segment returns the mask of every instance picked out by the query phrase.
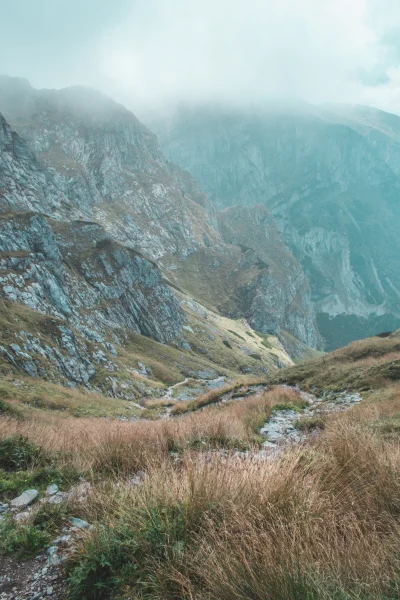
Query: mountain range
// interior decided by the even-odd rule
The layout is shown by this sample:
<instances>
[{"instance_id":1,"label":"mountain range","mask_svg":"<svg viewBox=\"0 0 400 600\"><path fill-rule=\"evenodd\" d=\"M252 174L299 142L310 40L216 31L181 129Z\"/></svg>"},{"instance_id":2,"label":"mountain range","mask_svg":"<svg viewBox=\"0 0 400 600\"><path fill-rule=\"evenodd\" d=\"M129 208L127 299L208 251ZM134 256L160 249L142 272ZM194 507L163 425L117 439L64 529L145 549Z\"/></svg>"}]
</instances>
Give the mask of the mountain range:
<instances>
[{"instance_id":1,"label":"mountain range","mask_svg":"<svg viewBox=\"0 0 400 600\"><path fill-rule=\"evenodd\" d=\"M3 76L0 80L0 293L4 301L2 307L7 322L15 311L22 326L4 333L0 351L5 362L32 375L63 380L72 385L84 385L128 398L154 391L165 379L164 364L177 379L200 372L229 376L237 372L264 374L321 345L313 309L309 284L302 268L285 243L265 207L235 207L218 211L190 174L165 159L155 137L130 111L98 92L80 87L57 90L34 90L27 81ZM143 366L132 370L132 362Z\"/></svg>"},{"instance_id":2,"label":"mountain range","mask_svg":"<svg viewBox=\"0 0 400 600\"><path fill-rule=\"evenodd\" d=\"M400 174L397 159L400 149L400 118L360 107L283 107L248 113L227 112L213 107L179 110L172 118L151 120L160 140L126 108L95 90L78 87L56 90L36 90L25 80L4 76L0 78L0 283L2 334L0 341L0 365L4 372L9 368L73 386L77 385L126 399L161 394L161 385L189 377L209 379L247 373L261 376L313 354L315 350L335 348L357 338L400 326L400 276L397 268Z\"/></svg>"}]
</instances>

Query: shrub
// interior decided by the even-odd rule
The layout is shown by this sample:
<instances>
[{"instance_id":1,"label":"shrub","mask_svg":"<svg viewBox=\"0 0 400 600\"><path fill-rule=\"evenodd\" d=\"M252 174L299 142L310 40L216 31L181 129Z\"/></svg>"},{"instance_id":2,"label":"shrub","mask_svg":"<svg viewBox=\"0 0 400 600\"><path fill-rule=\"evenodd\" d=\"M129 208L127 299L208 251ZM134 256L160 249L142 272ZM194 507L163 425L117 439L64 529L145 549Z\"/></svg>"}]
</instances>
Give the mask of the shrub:
<instances>
[{"instance_id":1,"label":"shrub","mask_svg":"<svg viewBox=\"0 0 400 600\"><path fill-rule=\"evenodd\" d=\"M50 542L50 536L48 532L40 529L31 524L23 524L13 521L12 517L7 517L0 524L0 553L11 555L15 557L20 557L24 555L30 556L36 553Z\"/></svg>"},{"instance_id":2,"label":"shrub","mask_svg":"<svg viewBox=\"0 0 400 600\"><path fill-rule=\"evenodd\" d=\"M31 442L26 437L19 435L21 436L10 436L0 441L0 468L7 470L13 470L26 469L35 464L43 464L46 460L45 454L39 446Z\"/></svg>"},{"instance_id":3,"label":"shrub","mask_svg":"<svg viewBox=\"0 0 400 600\"><path fill-rule=\"evenodd\" d=\"M232 346L228 340L223 340L223 343L227 348L232 349Z\"/></svg>"}]
</instances>

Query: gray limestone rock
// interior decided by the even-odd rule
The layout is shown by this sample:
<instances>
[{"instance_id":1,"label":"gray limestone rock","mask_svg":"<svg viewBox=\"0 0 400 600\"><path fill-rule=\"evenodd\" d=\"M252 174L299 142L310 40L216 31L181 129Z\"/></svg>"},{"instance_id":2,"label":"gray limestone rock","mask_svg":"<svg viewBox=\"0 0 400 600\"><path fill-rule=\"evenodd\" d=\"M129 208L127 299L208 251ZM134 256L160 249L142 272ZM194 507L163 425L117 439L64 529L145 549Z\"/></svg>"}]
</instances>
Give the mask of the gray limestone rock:
<instances>
[{"instance_id":1,"label":"gray limestone rock","mask_svg":"<svg viewBox=\"0 0 400 600\"><path fill-rule=\"evenodd\" d=\"M46 496L54 496L59 490L58 485L56 484L50 484L47 488L45 494L46 492Z\"/></svg>"},{"instance_id":2,"label":"gray limestone rock","mask_svg":"<svg viewBox=\"0 0 400 600\"><path fill-rule=\"evenodd\" d=\"M36 500L38 496L38 491L34 489L30 489L25 491L19 496L13 499L10 503L11 507L15 509L20 509L24 508L28 506Z\"/></svg>"}]
</instances>

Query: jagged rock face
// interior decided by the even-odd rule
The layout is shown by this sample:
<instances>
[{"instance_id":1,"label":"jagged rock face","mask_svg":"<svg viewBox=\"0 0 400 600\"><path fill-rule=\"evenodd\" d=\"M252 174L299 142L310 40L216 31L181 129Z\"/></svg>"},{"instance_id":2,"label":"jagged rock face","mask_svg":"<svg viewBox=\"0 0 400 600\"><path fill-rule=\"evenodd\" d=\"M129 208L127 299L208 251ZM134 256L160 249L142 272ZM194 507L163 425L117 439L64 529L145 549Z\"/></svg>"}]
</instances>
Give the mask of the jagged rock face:
<instances>
[{"instance_id":1,"label":"jagged rock face","mask_svg":"<svg viewBox=\"0 0 400 600\"><path fill-rule=\"evenodd\" d=\"M244 298L248 305L246 310L250 316L249 320L254 329L267 333L279 334L280 327L290 331L298 338L305 341L311 347L319 347L321 343L315 323L309 284L304 272L283 241L269 212L262 206L249 208L237 206L218 212L218 222L220 231L224 240L229 243L240 247L242 251L255 253L262 268L259 276L249 285L243 287L240 296Z\"/></svg>"},{"instance_id":2,"label":"jagged rock face","mask_svg":"<svg viewBox=\"0 0 400 600\"><path fill-rule=\"evenodd\" d=\"M56 187L51 213L54 218L86 218L98 221L119 241L153 259L159 259L166 253L188 255L203 243L203 234L214 237L203 208L182 190L179 179L175 180L153 134L122 106L97 92L83 88L70 88L63 90L35 90L26 82L12 78L0 77L0 110L10 124L26 141L30 149L37 157Z\"/></svg>"},{"instance_id":3,"label":"jagged rock face","mask_svg":"<svg viewBox=\"0 0 400 600\"><path fill-rule=\"evenodd\" d=\"M172 342L181 333L184 320L183 312L167 286L161 281L162 277L158 267L133 251L109 240L101 227L95 223L50 221L41 215L25 213L0 216L0 294L3 298L23 303L35 310L61 318L68 318L69 323L88 338L104 342L107 337L107 329L116 330L125 327L164 343Z\"/></svg>"},{"instance_id":4,"label":"jagged rock face","mask_svg":"<svg viewBox=\"0 0 400 600\"><path fill-rule=\"evenodd\" d=\"M180 334L181 317L172 305L170 297L164 296L165 286L150 281L157 271L153 267L145 274L147 263L137 256L133 259L126 248L131 248L158 262L169 280L226 315L236 318L245 317L256 328L263 332L279 333L281 328L287 328L304 342L313 346L318 346L315 318L309 302L309 293L301 268L287 250L268 219L256 218L259 238L263 238L262 251L247 242L250 253L243 253L238 244L246 245L246 234L231 237L223 228L215 207L190 174L165 159L158 146L155 136L122 106L96 92L82 88L71 88L59 91L35 90L22 80L0 77L0 108L18 134L12 133L5 124L8 136L17 141L22 151L12 154L12 142L3 145L3 164L13 163L17 172L24 166L22 193L17 196L13 193L8 194L4 209L31 210L50 215L55 222L49 223L64 265L74 264L74 277L66 292L48 289L46 299L53 295L46 309L74 319L75 312L67 313L79 301L73 290L84 284L85 303L95 315L92 320L104 325L129 327L160 341L170 342ZM100 224L101 235L118 242L118 248L107 248L113 254L102 262L98 247L94 250L86 247L76 257L78 239L98 242L94 223ZM104 283L108 277L108 260L118 274L110 289ZM106 311L98 311L96 303L103 296L110 301ZM269 252L269 244L271 253L276 253L273 268L263 265ZM242 221L251 228L250 237L254 235L254 218ZM79 312L73 324L78 326L83 313ZM149 279L145 293L141 287L145 278ZM140 285L136 286L138 269L141 273ZM134 293L124 293L135 283ZM69 273L62 271L67 286ZM129 273L130 261L136 273ZM12 189L13 184L8 182L4 189ZM62 222L70 223L64 232ZM114 295L120 300L113 306Z\"/></svg>"},{"instance_id":5,"label":"jagged rock face","mask_svg":"<svg viewBox=\"0 0 400 600\"><path fill-rule=\"evenodd\" d=\"M47 199L48 181L36 158L27 145L10 127L0 113L0 210L29 210L44 211L49 210L50 204Z\"/></svg>"},{"instance_id":6,"label":"jagged rock face","mask_svg":"<svg viewBox=\"0 0 400 600\"><path fill-rule=\"evenodd\" d=\"M261 203L267 206L294 255L302 264L311 285L313 304L317 312L320 331L327 341L328 350L357 338L375 334L382 330L399 328L400 322L400 272L397 266L400 244L399 230L400 222L400 118L373 109L334 107L319 110L307 107L288 112L283 109L260 113L225 113L216 109L182 110L166 127L164 123L155 124L162 146L168 158L189 170L218 206L223 207L239 204L253 206Z\"/></svg>"}]
</instances>

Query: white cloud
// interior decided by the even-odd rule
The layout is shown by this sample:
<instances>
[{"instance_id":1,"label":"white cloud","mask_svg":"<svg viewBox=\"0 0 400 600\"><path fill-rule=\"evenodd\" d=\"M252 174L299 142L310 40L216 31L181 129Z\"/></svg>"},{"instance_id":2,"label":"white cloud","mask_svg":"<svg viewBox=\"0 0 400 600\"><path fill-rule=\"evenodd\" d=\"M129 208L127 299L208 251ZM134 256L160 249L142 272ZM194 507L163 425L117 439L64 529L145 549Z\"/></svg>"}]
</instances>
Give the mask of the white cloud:
<instances>
[{"instance_id":1,"label":"white cloud","mask_svg":"<svg viewBox=\"0 0 400 600\"><path fill-rule=\"evenodd\" d=\"M334 101L355 102L364 100L385 102L385 92L390 86L381 86L376 95L366 90L359 78L375 72L384 75L386 50L381 37L396 20L400 23L400 8L390 0L382 0L379 7L371 0L207 0L147 0L146 4L137 3L125 21L106 34L101 43L99 52L102 74L125 98L131 98L133 105L160 104L188 101L251 102L274 98L299 98L312 102Z\"/></svg>"},{"instance_id":2,"label":"white cloud","mask_svg":"<svg viewBox=\"0 0 400 600\"><path fill-rule=\"evenodd\" d=\"M80 84L96 87L122 101L134 110L183 102L211 101L247 104L276 98L303 99L312 102L338 101L347 102L364 102L400 112L400 102L396 99L400 94L400 0L83 0L19 0L15 3L0 0L2 25L0 41L0 72L27 77L38 87L57 87Z\"/></svg>"}]
</instances>

